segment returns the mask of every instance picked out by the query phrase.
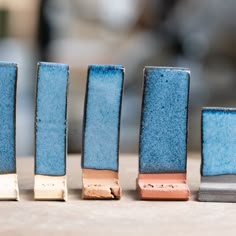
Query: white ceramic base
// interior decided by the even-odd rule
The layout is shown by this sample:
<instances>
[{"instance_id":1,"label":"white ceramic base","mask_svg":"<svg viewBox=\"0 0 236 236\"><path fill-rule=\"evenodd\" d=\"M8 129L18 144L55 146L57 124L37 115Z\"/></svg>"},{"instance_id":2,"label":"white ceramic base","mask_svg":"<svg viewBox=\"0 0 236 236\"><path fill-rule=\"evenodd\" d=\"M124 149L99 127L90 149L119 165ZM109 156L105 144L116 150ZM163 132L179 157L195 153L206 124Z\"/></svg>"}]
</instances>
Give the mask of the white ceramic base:
<instances>
[{"instance_id":1,"label":"white ceramic base","mask_svg":"<svg viewBox=\"0 0 236 236\"><path fill-rule=\"evenodd\" d=\"M0 200L19 200L19 192L18 183L17 174L0 174Z\"/></svg>"},{"instance_id":2,"label":"white ceramic base","mask_svg":"<svg viewBox=\"0 0 236 236\"><path fill-rule=\"evenodd\" d=\"M34 190L34 199L37 200L60 200L67 201L68 196L67 185L66 176L49 176L39 175L35 175Z\"/></svg>"}]
</instances>

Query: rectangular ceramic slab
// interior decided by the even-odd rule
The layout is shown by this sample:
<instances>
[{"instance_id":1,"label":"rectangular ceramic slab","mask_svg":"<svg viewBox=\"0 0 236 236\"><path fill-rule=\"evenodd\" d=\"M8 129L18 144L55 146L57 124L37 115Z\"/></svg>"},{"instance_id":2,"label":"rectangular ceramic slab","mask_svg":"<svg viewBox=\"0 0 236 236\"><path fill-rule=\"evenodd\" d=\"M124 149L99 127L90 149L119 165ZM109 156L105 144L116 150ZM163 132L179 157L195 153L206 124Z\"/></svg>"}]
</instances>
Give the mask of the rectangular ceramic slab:
<instances>
[{"instance_id":1,"label":"rectangular ceramic slab","mask_svg":"<svg viewBox=\"0 0 236 236\"><path fill-rule=\"evenodd\" d=\"M0 200L19 200L19 192L18 183L17 174L0 174Z\"/></svg>"},{"instance_id":2,"label":"rectangular ceramic slab","mask_svg":"<svg viewBox=\"0 0 236 236\"><path fill-rule=\"evenodd\" d=\"M214 202L236 202L236 175L220 175L218 176L202 176L201 178L201 182L199 191L199 195L198 197L199 201Z\"/></svg>"},{"instance_id":3,"label":"rectangular ceramic slab","mask_svg":"<svg viewBox=\"0 0 236 236\"><path fill-rule=\"evenodd\" d=\"M17 69L17 64L13 63L8 63L0 62L0 131L1 129L0 136L0 174L12 173L16 173L15 145L15 131L16 101L17 76L18 67Z\"/></svg>"},{"instance_id":4,"label":"rectangular ceramic slab","mask_svg":"<svg viewBox=\"0 0 236 236\"><path fill-rule=\"evenodd\" d=\"M16 101L17 77L18 67L16 63L0 62L0 131L0 169L0 200L19 200L19 194L17 176L16 172L15 135L16 106Z\"/></svg>"},{"instance_id":5,"label":"rectangular ceramic slab","mask_svg":"<svg viewBox=\"0 0 236 236\"><path fill-rule=\"evenodd\" d=\"M66 172L67 137L67 94L69 70L68 65L53 63L42 63L44 62L38 64L36 96L35 132L36 137L35 156L35 175L58 176L64 176Z\"/></svg>"},{"instance_id":6,"label":"rectangular ceramic slab","mask_svg":"<svg viewBox=\"0 0 236 236\"><path fill-rule=\"evenodd\" d=\"M37 200L62 200L67 201L67 195L68 197L67 188L67 183L66 176L51 176L35 175L34 184L34 198Z\"/></svg>"},{"instance_id":7,"label":"rectangular ceramic slab","mask_svg":"<svg viewBox=\"0 0 236 236\"><path fill-rule=\"evenodd\" d=\"M34 197L38 200L67 200L66 171L67 139L67 95L69 70L68 65L53 63L39 63L38 67L36 95L35 133L36 137L35 156L35 174Z\"/></svg>"},{"instance_id":8,"label":"rectangular ceramic slab","mask_svg":"<svg viewBox=\"0 0 236 236\"><path fill-rule=\"evenodd\" d=\"M87 169L83 169L83 177L82 198L85 199L120 199L121 195L121 189L119 183L118 176L118 172L110 170L103 170Z\"/></svg>"},{"instance_id":9,"label":"rectangular ceramic slab","mask_svg":"<svg viewBox=\"0 0 236 236\"><path fill-rule=\"evenodd\" d=\"M204 108L202 111L202 163L201 170L202 176L210 176L221 175L236 174L236 117L236 108Z\"/></svg>"},{"instance_id":10,"label":"rectangular ceramic slab","mask_svg":"<svg viewBox=\"0 0 236 236\"><path fill-rule=\"evenodd\" d=\"M82 168L102 170L107 170L118 171L119 141L120 118L121 112L122 95L124 76L124 69L122 66L114 65L90 65L88 71L87 85L85 103L83 139L82 162Z\"/></svg>"},{"instance_id":11,"label":"rectangular ceramic slab","mask_svg":"<svg viewBox=\"0 0 236 236\"><path fill-rule=\"evenodd\" d=\"M179 173L175 174L171 173L172 174L139 174L137 181L137 188L139 195L140 199L145 200L188 200L190 196L190 191L187 185L186 180L186 174L184 173Z\"/></svg>"},{"instance_id":12,"label":"rectangular ceramic slab","mask_svg":"<svg viewBox=\"0 0 236 236\"><path fill-rule=\"evenodd\" d=\"M199 191L199 200L202 201L229 202L236 202L236 145L235 147L236 139L236 108L203 108L202 113L202 146L201 183Z\"/></svg>"},{"instance_id":13,"label":"rectangular ceramic slab","mask_svg":"<svg viewBox=\"0 0 236 236\"><path fill-rule=\"evenodd\" d=\"M187 144L187 132L188 110L189 87L190 73L188 69L159 67L145 67L144 72L143 99L142 107L139 152L139 171L141 174L170 173L182 173L186 172Z\"/></svg>"}]
</instances>

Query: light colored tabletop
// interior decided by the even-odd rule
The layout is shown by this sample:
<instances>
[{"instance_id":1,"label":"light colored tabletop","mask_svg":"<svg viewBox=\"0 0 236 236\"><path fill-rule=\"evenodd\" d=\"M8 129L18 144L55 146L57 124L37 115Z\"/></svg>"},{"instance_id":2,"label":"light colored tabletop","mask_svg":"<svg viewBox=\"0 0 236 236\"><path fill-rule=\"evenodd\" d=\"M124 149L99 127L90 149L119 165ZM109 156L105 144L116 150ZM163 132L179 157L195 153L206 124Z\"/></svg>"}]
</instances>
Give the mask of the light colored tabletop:
<instances>
[{"instance_id":1,"label":"light colored tabletop","mask_svg":"<svg viewBox=\"0 0 236 236\"><path fill-rule=\"evenodd\" d=\"M104 235L156 235L205 235L235 235L236 231L236 204L230 203L203 203L196 200L200 177L199 171L200 165L200 155L196 154L188 154L188 181L191 192L191 200L186 202L148 201L141 201L137 199L137 194L135 190L135 183L138 171L138 157L133 155L121 155L120 160L120 180L123 191L123 195L121 200L106 201L84 200L81 199L81 182L80 155L68 156L67 163L67 168L69 195L68 202L44 201L33 201L33 171L34 165L33 158L18 158L17 161L20 195L20 202L8 201L4 201L0 202L0 235L78 235Z\"/></svg>"}]
</instances>

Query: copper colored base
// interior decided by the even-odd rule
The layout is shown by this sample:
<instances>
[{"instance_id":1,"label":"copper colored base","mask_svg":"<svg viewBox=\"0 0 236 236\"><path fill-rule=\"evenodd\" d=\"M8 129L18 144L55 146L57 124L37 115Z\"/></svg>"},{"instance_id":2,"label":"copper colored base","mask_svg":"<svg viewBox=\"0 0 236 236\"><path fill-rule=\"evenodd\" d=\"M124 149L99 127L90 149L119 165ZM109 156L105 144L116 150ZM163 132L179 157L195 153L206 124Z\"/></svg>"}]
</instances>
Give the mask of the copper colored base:
<instances>
[{"instance_id":1,"label":"copper colored base","mask_svg":"<svg viewBox=\"0 0 236 236\"><path fill-rule=\"evenodd\" d=\"M173 174L139 174L137 181L137 188L140 198L140 199L147 200L188 200L190 195L190 191L187 184L186 183L186 174L180 173L177 173Z\"/></svg>"},{"instance_id":2,"label":"copper colored base","mask_svg":"<svg viewBox=\"0 0 236 236\"><path fill-rule=\"evenodd\" d=\"M121 195L121 189L119 183L118 177L118 173L114 171L108 170L83 169L83 177L82 198L85 199L120 199Z\"/></svg>"}]
</instances>

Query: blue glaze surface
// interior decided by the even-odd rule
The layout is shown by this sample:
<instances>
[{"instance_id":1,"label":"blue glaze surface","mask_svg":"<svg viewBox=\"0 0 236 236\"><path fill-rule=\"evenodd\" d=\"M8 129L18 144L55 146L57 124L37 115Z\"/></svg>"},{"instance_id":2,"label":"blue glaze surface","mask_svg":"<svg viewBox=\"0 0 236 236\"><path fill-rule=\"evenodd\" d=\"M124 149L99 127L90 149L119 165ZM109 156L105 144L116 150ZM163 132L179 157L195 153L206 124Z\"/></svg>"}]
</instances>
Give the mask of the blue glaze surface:
<instances>
[{"instance_id":1,"label":"blue glaze surface","mask_svg":"<svg viewBox=\"0 0 236 236\"><path fill-rule=\"evenodd\" d=\"M67 104L67 90L69 70L68 65L52 63L39 63L38 68L37 88L36 109L36 149L35 172L36 174L57 176L65 175L65 161L67 149L67 122L66 118Z\"/></svg>"},{"instance_id":2,"label":"blue glaze surface","mask_svg":"<svg viewBox=\"0 0 236 236\"><path fill-rule=\"evenodd\" d=\"M190 74L188 70L173 68L150 67L146 67L144 73L144 79L143 98L140 136L139 157L139 169L140 173L179 173L186 171L187 131L188 99Z\"/></svg>"},{"instance_id":3,"label":"blue glaze surface","mask_svg":"<svg viewBox=\"0 0 236 236\"><path fill-rule=\"evenodd\" d=\"M93 65L89 67L87 86L87 92L85 106L84 129L83 151L82 168L103 169L118 171L119 140L119 128L122 97L123 83L124 78L123 77L124 69L122 66L110 65Z\"/></svg>"},{"instance_id":4,"label":"blue glaze surface","mask_svg":"<svg viewBox=\"0 0 236 236\"><path fill-rule=\"evenodd\" d=\"M236 109L224 108L204 108L202 111L202 176L210 176L226 174L236 174Z\"/></svg>"},{"instance_id":5,"label":"blue glaze surface","mask_svg":"<svg viewBox=\"0 0 236 236\"><path fill-rule=\"evenodd\" d=\"M16 173L15 156L15 98L16 94L17 74L17 64L14 63L0 62L0 174L7 173Z\"/></svg>"}]
</instances>

